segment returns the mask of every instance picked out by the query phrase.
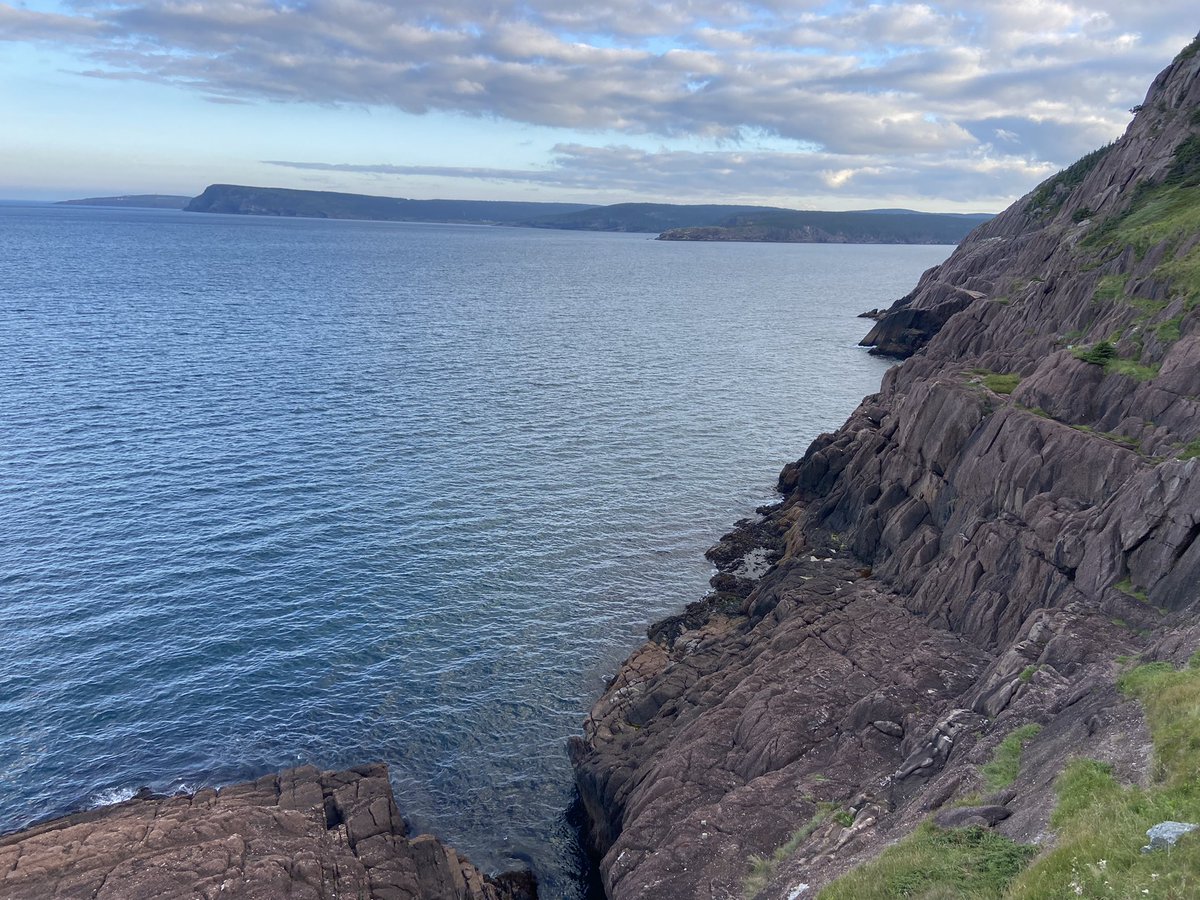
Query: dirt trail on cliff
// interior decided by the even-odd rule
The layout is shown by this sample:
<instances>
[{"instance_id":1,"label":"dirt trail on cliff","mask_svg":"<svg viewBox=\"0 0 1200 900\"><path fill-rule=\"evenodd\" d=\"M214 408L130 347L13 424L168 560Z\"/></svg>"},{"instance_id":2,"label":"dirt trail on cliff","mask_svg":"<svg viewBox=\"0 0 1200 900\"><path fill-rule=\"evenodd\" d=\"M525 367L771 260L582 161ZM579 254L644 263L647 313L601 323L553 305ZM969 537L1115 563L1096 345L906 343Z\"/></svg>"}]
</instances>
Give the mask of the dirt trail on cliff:
<instances>
[{"instance_id":1,"label":"dirt trail on cliff","mask_svg":"<svg viewBox=\"0 0 1200 900\"><path fill-rule=\"evenodd\" d=\"M983 825L1025 843L1050 845L1054 779L1071 757L1104 760L1124 782L1145 780L1151 747L1139 707L1113 686L1123 656L1183 662L1200 642L1200 153L1200 44L1190 45L1156 80L1124 136L1056 176L979 229L877 322L866 343L905 359L837 432L820 437L779 479L784 501L727 537L713 555L721 570L711 597L650 630L653 639L629 657L570 748L610 898L814 897L821 887L938 812L945 823ZM1008 734L1032 724L1019 777L1007 789L989 792L980 770ZM774 566L756 581L737 575L748 552L768 555Z\"/></svg>"}]
</instances>

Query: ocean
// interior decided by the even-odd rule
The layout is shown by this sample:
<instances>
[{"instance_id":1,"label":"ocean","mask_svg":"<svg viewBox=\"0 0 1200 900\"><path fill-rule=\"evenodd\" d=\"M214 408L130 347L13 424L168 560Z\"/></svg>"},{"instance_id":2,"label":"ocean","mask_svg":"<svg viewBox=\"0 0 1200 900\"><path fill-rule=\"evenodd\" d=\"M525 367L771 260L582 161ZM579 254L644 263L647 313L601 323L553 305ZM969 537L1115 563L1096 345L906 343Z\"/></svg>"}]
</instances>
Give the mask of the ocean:
<instances>
[{"instance_id":1,"label":"ocean","mask_svg":"<svg viewBox=\"0 0 1200 900\"><path fill-rule=\"evenodd\" d=\"M736 520L772 498L777 471L876 389L887 365L855 345L870 324L855 314L896 300L951 247L792 245L654 242L652 236L465 226L258 218L174 212L0 204L0 764L0 829L130 795L141 785L165 792L241 780L302 762L333 768L376 759L389 762L398 803L417 831L433 831L487 870L531 863L550 897L583 898L589 873L567 813L573 789L564 747L619 661L638 644L648 623L703 595L712 569L701 554Z\"/></svg>"}]
</instances>

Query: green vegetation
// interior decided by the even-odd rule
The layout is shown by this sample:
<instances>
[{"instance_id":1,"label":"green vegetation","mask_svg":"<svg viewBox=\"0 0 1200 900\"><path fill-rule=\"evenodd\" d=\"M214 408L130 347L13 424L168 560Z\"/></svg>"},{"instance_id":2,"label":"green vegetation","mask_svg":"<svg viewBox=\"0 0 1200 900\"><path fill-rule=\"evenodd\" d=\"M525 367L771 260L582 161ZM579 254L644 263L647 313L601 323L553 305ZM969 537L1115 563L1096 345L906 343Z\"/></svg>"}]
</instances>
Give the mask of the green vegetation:
<instances>
[{"instance_id":1,"label":"green vegetation","mask_svg":"<svg viewBox=\"0 0 1200 900\"><path fill-rule=\"evenodd\" d=\"M981 767L980 771L984 779L987 791L995 791L1011 785L1016 779L1019 772L1021 755L1025 745L1041 731L1041 726L1034 724L1028 724L1011 731L997 747L990 762Z\"/></svg>"},{"instance_id":2,"label":"green vegetation","mask_svg":"<svg viewBox=\"0 0 1200 900\"><path fill-rule=\"evenodd\" d=\"M1167 343L1172 343L1181 337L1181 327L1183 316L1182 314L1160 323L1155 327L1155 331L1160 340Z\"/></svg>"},{"instance_id":3,"label":"green vegetation","mask_svg":"<svg viewBox=\"0 0 1200 900\"><path fill-rule=\"evenodd\" d=\"M1145 365L1133 360L1117 358L1117 349L1112 340L1104 340L1087 347L1078 347L1072 350L1072 354L1075 358L1092 365L1102 366L1107 374L1119 374L1141 381L1150 380L1159 374L1160 368L1159 364Z\"/></svg>"},{"instance_id":4,"label":"green vegetation","mask_svg":"<svg viewBox=\"0 0 1200 900\"><path fill-rule=\"evenodd\" d=\"M1200 36L1197 36L1194 40L1183 49L1175 58L1175 62L1183 61L1190 58L1200 51Z\"/></svg>"},{"instance_id":5,"label":"green vegetation","mask_svg":"<svg viewBox=\"0 0 1200 900\"><path fill-rule=\"evenodd\" d=\"M1006 888L1036 851L1034 847L1019 844L986 828L975 827L964 829L942 830L928 822L923 824L911 835L888 849L875 860L860 867L829 885L818 895L820 900L860 900L864 898L966 898L981 900L1002 897Z\"/></svg>"},{"instance_id":6,"label":"green vegetation","mask_svg":"<svg viewBox=\"0 0 1200 900\"><path fill-rule=\"evenodd\" d=\"M999 373L994 373L983 377L982 382L988 389L998 394L1011 394L1020 382L1021 378L1018 374L1012 373L1003 374Z\"/></svg>"},{"instance_id":7,"label":"green vegetation","mask_svg":"<svg viewBox=\"0 0 1200 900\"><path fill-rule=\"evenodd\" d=\"M1134 247L1140 258L1152 247L1165 243L1173 247L1187 237L1200 231L1200 135L1191 135L1175 148L1174 161L1163 181L1157 184L1144 183L1138 186L1128 209L1122 214L1108 220L1084 241L1083 245L1100 251L1104 258L1126 246ZM1200 246L1181 257L1170 255L1153 271L1156 276L1170 280L1174 289L1187 296L1189 310L1200 303Z\"/></svg>"},{"instance_id":8,"label":"green vegetation","mask_svg":"<svg viewBox=\"0 0 1200 900\"><path fill-rule=\"evenodd\" d=\"M1112 342L1105 340L1088 347L1077 348L1072 352L1075 358L1093 365L1105 366L1116 357L1116 349Z\"/></svg>"},{"instance_id":9,"label":"green vegetation","mask_svg":"<svg viewBox=\"0 0 1200 900\"><path fill-rule=\"evenodd\" d=\"M1141 381L1148 381L1158 376L1161 367L1157 364L1151 365L1143 365L1133 360L1113 359L1104 367L1107 374L1120 374Z\"/></svg>"},{"instance_id":10,"label":"green vegetation","mask_svg":"<svg viewBox=\"0 0 1200 900\"><path fill-rule=\"evenodd\" d=\"M1090 218L1094 213L1089 207L1085 206L1076 210L1072 215L1072 220L1074 223L1078 223Z\"/></svg>"},{"instance_id":11,"label":"green vegetation","mask_svg":"<svg viewBox=\"0 0 1200 900\"><path fill-rule=\"evenodd\" d=\"M1023 669L1019 676L1019 680L1023 683L1029 683L1039 666L1035 665L1031 665Z\"/></svg>"},{"instance_id":12,"label":"green vegetation","mask_svg":"<svg viewBox=\"0 0 1200 900\"><path fill-rule=\"evenodd\" d=\"M1123 674L1116 683L1122 692L1141 701L1154 745L1155 764L1150 787L1119 784L1109 765L1088 758L1071 761L1056 782L1057 804L1050 821L1057 835L1054 846L1023 870L1036 848L1021 846L985 829L943 831L927 823L877 858L830 885L819 896L821 900L849 900L853 898L994 898L1006 900L1040 900L1071 897L1118 898L1144 897L1155 900L1200 896L1200 832L1183 836L1169 852L1140 853L1148 828L1165 820L1200 822L1200 650L1181 671L1164 662L1145 664ZM1018 728L1002 744L1022 742Z\"/></svg>"},{"instance_id":13,"label":"green vegetation","mask_svg":"<svg viewBox=\"0 0 1200 900\"><path fill-rule=\"evenodd\" d=\"M1080 184L1091 170L1101 161L1111 148L1113 144L1108 144L1086 155L1067 168L1042 183L1031 198L1031 208L1041 208L1049 214L1057 211L1071 191Z\"/></svg>"},{"instance_id":14,"label":"green vegetation","mask_svg":"<svg viewBox=\"0 0 1200 900\"><path fill-rule=\"evenodd\" d=\"M1117 590L1143 603L1148 603L1148 596L1145 591L1135 588L1130 578L1127 578L1122 581L1114 585Z\"/></svg>"},{"instance_id":15,"label":"green vegetation","mask_svg":"<svg viewBox=\"0 0 1200 900\"><path fill-rule=\"evenodd\" d=\"M848 828L852 826L854 821L854 815L848 810L839 810L833 814L833 819L844 828Z\"/></svg>"},{"instance_id":16,"label":"green vegetation","mask_svg":"<svg viewBox=\"0 0 1200 900\"><path fill-rule=\"evenodd\" d=\"M582 223L601 221L661 222L660 228L651 229L638 226L637 230L659 230L661 240L791 242L808 242L840 239L863 243L957 243L991 216L979 214L920 213L907 211L847 212L802 211L765 207L748 207L739 212L728 206L724 214L698 213L702 210L722 208L659 204L627 204L603 208L569 217L570 226L562 224L564 217L544 223L553 227L586 227ZM622 219L612 220L613 212L621 212ZM603 230L635 230L623 227Z\"/></svg>"},{"instance_id":17,"label":"green vegetation","mask_svg":"<svg viewBox=\"0 0 1200 900\"><path fill-rule=\"evenodd\" d=\"M1015 373L998 373L986 368L977 368L970 370L973 375L979 376L979 382L992 391L999 394L1011 394L1021 380L1021 376Z\"/></svg>"},{"instance_id":18,"label":"green vegetation","mask_svg":"<svg viewBox=\"0 0 1200 900\"><path fill-rule=\"evenodd\" d=\"M1092 434L1106 439L1130 449L1141 452L1141 444L1139 440L1116 432L1100 432L1087 425L1071 425L1072 429L1088 434Z\"/></svg>"},{"instance_id":19,"label":"green vegetation","mask_svg":"<svg viewBox=\"0 0 1200 900\"><path fill-rule=\"evenodd\" d=\"M1151 787L1123 786L1115 779L1108 765L1084 758L1070 763L1056 783L1058 804L1050 822L1058 833L1055 847L1019 876L1006 896L1012 900L1034 900L1059 896L1176 898L1200 896L1200 835L1185 835L1171 851L1141 854L1147 828L1164 820L1200 821L1200 667L1177 670L1168 663L1151 663L1129 671L1117 680L1121 691L1142 701L1155 749L1155 767Z\"/></svg>"},{"instance_id":20,"label":"green vegetation","mask_svg":"<svg viewBox=\"0 0 1200 900\"><path fill-rule=\"evenodd\" d=\"M1093 297L1093 301L1107 301L1119 299L1124 295L1128 275L1109 275L1099 278Z\"/></svg>"},{"instance_id":21,"label":"green vegetation","mask_svg":"<svg viewBox=\"0 0 1200 900\"><path fill-rule=\"evenodd\" d=\"M828 818L834 807L832 804L821 804L816 812L804 826L792 833L788 840L774 851L770 857L751 855L749 859L750 870L743 883L743 895L748 900L752 900L766 887L778 865L792 855Z\"/></svg>"},{"instance_id":22,"label":"green vegetation","mask_svg":"<svg viewBox=\"0 0 1200 900\"><path fill-rule=\"evenodd\" d=\"M1181 460L1188 460L1200 457L1200 438L1197 438L1184 445L1178 457Z\"/></svg>"}]
</instances>

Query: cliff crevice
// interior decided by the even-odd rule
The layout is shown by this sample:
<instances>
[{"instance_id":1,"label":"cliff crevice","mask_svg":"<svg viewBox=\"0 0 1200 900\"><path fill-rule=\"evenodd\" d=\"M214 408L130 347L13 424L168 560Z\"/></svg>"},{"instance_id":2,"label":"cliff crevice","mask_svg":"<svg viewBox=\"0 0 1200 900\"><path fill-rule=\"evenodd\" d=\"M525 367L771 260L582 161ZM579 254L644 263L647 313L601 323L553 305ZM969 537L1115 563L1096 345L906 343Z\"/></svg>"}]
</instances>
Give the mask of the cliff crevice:
<instances>
[{"instance_id":1,"label":"cliff crevice","mask_svg":"<svg viewBox=\"0 0 1200 900\"><path fill-rule=\"evenodd\" d=\"M1014 727L1030 723L1043 729L1030 751L1040 766L976 818L990 828L1023 840L1050 841L1051 780L1076 754L1103 759L1127 779L1145 778L1149 746L1137 706L1116 693L1117 656L1182 660L1193 651L1200 579L1200 77L1200 55L1188 48L1156 79L1123 138L1058 174L971 234L946 262L923 275L914 291L881 315L863 344L904 359L835 433L822 436L779 476L783 501L730 537L715 558L729 572L749 547L766 547L775 566L752 585L738 607L703 605L631 656L570 748L610 898L743 897L752 856L774 859L752 894L777 898L817 889L936 811L981 791L980 765Z\"/></svg>"}]
</instances>

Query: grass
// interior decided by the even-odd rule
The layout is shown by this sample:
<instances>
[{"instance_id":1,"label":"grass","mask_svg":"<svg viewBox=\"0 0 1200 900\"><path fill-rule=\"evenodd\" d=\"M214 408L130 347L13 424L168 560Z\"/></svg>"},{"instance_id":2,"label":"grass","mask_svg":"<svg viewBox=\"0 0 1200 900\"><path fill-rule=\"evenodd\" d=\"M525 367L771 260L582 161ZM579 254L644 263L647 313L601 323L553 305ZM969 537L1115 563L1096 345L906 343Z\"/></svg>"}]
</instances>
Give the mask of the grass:
<instances>
[{"instance_id":1,"label":"grass","mask_svg":"<svg viewBox=\"0 0 1200 900\"><path fill-rule=\"evenodd\" d=\"M1155 274L1170 280L1174 289L1185 296L1185 306L1190 311L1200 303L1200 245L1182 257L1171 259L1161 264L1154 270ZM1200 208L1200 196L1196 196L1192 201ZM1193 194L1200 194L1200 191L1193 191Z\"/></svg>"},{"instance_id":2,"label":"grass","mask_svg":"<svg viewBox=\"0 0 1200 900\"><path fill-rule=\"evenodd\" d=\"M1090 759L1077 759L1068 764L1055 783L1057 803L1050 822L1056 833L1055 844L1026 867L1036 848L1019 845L987 829L940 830L928 822L875 859L834 882L819 894L819 900L856 900L860 898L987 898L997 900L1046 900L1050 898L1142 898L1166 900L1200 896L1200 832L1183 836L1169 852L1140 853L1148 828L1165 820L1200 822L1200 650L1182 670L1162 661L1143 665L1124 673L1116 682L1122 692L1142 703L1154 746L1152 781L1148 787L1121 785L1108 764ZM1019 734L1018 728L1000 746Z\"/></svg>"},{"instance_id":3,"label":"grass","mask_svg":"<svg viewBox=\"0 0 1200 900\"><path fill-rule=\"evenodd\" d=\"M1189 442L1183 446L1178 456L1179 460L1188 460L1200 457L1200 437Z\"/></svg>"},{"instance_id":4,"label":"grass","mask_svg":"<svg viewBox=\"0 0 1200 900\"><path fill-rule=\"evenodd\" d=\"M1112 340L1104 340L1088 347L1078 347L1072 350L1072 355L1077 359L1086 363L1103 367L1106 374L1119 374L1140 381L1151 380L1160 373L1160 364L1145 365L1135 360L1118 358L1116 347Z\"/></svg>"},{"instance_id":5,"label":"grass","mask_svg":"<svg viewBox=\"0 0 1200 900\"><path fill-rule=\"evenodd\" d=\"M1055 783L1058 802L1050 823L1058 832L1055 846L1015 880L1005 897L1011 900L1040 900L1047 897L1178 898L1200 896L1200 835L1184 836L1170 852L1141 853L1148 827L1166 820L1200 822L1200 667L1177 670L1168 663L1150 663L1127 672L1118 679L1120 690L1142 702L1154 744L1155 762L1150 787L1120 785L1107 765L1087 758L1073 761Z\"/></svg>"},{"instance_id":6,"label":"grass","mask_svg":"<svg viewBox=\"0 0 1200 900\"><path fill-rule=\"evenodd\" d=\"M1108 275L1100 278L1095 289L1093 296L1093 301L1111 301L1124 297L1128 275Z\"/></svg>"},{"instance_id":7,"label":"grass","mask_svg":"<svg viewBox=\"0 0 1200 900\"><path fill-rule=\"evenodd\" d=\"M1041 726L1034 724L1028 724L1011 731L997 747L990 762L981 767L980 772L984 779L986 790L995 791L1009 786L1015 781L1019 773L1021 755L1026 744L1034 738L1041 730Z\"/></svg>"},{"instance_id":8,"label":"grass","mask_svg":"<svg viewBox=\"0 0 1200 900\"><path fill-rule=\"evenodd\" d=\"M1114 585L1117 590L1144 603L1149 602L1147 593L1142 590L1136 589L1132 583L1131 579L1127 578L1122 581Z\"/></svg>"},{"instance_id":9,"label":"grass","mask_svg":"<svg viewBox=\"0 0 1200 900\"><path fill-rule=\"evenodd\" d=\"M779 864L792 855L830 816L834 809L833 804L822 804L805 825L793 832L787 841L779 847L768 858L752 854L749 858L749 871L743 882L743 894L746 900L752 900L766 887Z\"/></svg>"},{"instance_id":10,"label":"grass","mask_svg":"<svg viewBox=\"0 0 1200 900\"><path fill-rule=\"evenodd\" d=\"M1182 314L1160 323L1155 327L1155 331L1160 340L1167 343L1172 343L1181 337L1181 326L1183 318Z\"/></svg>"},{"instance_id":11,"label":"grass","mask_svg":"<svg viewBox=\"0 0 1200 900\"><path fill-rule=\"evenodd\" d=\"M976 368L971 370L972 374L979 376L979 382L994 393L1007 395L1012 393L1021 380L1021 376L1015 373L998 373L985 368Z\"/></svg>"},{"instance_id":12,"label":"grass","mask_svg":"<svg viewBox=\"0 0 1200 900\"><path fill-rule=\"evenodd\" d=\"M1007 395L1013 392L1021 380L1021 376L1014 373L993 373L983 377L982 382L987 388L995 393Z\"/></svg>"},{"instance_id":13,"label":"grass","mask_svg":"<svg viewBox=\"0 0 1200 900\"><path fill-rule=\"evenodd\" d=\"M1097 431L1089 425L1071 425L1070 427L1077 431L1087 434L1091 434L1104 438L1127 448L1141 453L1141 442L1137 439L1121 434L1113 432L1103 432Z\"/></svg>"},{"instance_id":14,"label":"grass","mask_svg":"<svg viewBox=\"0 0 1200 900\"><path fill-rule=\"evenodd\" d=\"M1017 875L1036 851L1034 847L1019 844L986 828L943 830L926 821L911 835L888 849L875 860L858 868L827 886L818 896L819 900L862 900L866 898L968 898L972 900L989 900L1002 897L1006 887Z\"/></svg>"},{"instance_id":15,"label":"grass","mask_svg":"<svg viewBox=\"0 0 1200 900\"><path fill-rule=\"evenodd\" d=\"M1103 158L1111 150L1112 144L1108 144L1086 155L1067 168L1048 179L1039 186L1031 199L1031 208L1042 208L1049 213L1057 211L1071 191L1081 183L1087 175Z\"/></svg>"},{"instance_id":16,"label":"grass","mask_svg":"<svg viewBox=\"0 0 1200 900\"><path fill-rule=\"evenodd\" d=\"M1036 665L1031 665L1024 668L1018 677L1022 683L1029 683L1032 679L1033 676L1039 667Z\"/></svg>"},{"instance_id":17,"label":"grass","mask_svg":"<svg viewBox=\"0 0 1200 900\"><path fill-rule=\"evenodd\" d=\"M1138 381L1148 381L1158 376L1161 368L1159 364L1145 365L1133 360L1119 359L1112 359L1105 366L1105 374L1120 374Z\"/></svg>"}]
</instances>

